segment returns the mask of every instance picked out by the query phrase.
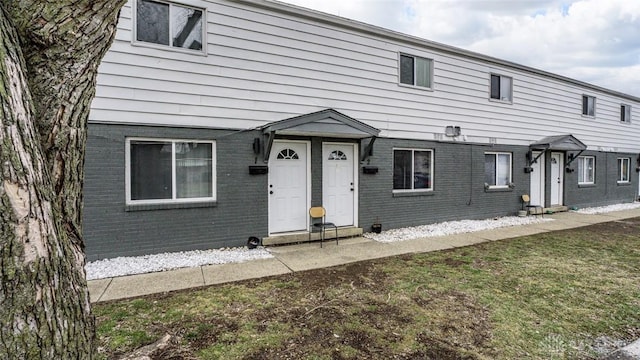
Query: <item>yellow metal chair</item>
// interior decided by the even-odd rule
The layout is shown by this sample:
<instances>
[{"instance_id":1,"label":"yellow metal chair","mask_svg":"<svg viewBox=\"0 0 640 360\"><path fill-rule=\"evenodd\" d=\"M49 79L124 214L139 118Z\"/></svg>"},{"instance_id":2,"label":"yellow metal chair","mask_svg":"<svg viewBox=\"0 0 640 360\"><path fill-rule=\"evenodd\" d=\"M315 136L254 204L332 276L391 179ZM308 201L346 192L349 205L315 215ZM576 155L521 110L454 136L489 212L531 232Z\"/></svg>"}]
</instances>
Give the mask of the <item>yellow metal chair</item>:
<instances>
[{"instance_id":1,"label":"yellow metal chair","mask_svg":"<svg viewBox=\"0 0 640 360\"><path fill-rule=\"evenodd\" d=\"M309 215L311 219L310 223L309 236L309 241L311 241L311 233L313 229L320 229L320 244L322 248L322 242L324 241L327 227L335 229L336 241L336 245L338 245L338 231L337 227L334 223L330 222L326 222L326 212L325 208L321 206L311 207L309 210ZM320 218L320 223L315 221Z\"/></svg>"}]
</instances>

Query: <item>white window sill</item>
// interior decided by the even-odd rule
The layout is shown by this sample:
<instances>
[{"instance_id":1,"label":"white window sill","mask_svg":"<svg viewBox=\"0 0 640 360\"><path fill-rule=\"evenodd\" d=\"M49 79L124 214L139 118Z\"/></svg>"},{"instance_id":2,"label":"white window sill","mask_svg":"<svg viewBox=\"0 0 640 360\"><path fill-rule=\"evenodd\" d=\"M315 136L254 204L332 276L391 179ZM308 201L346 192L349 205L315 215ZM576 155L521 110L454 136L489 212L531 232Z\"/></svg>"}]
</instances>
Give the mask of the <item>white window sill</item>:
<instances>
[{"instance_id":1,"label":"white window sill","mask_svg":"<svg viewBox=\"0 0 640 360\"><path fill-rule=\"evenodd\" d=\"M159 50L169 51L173 52L206 57L208 54L206 48L203 43L203 50L196 50L174 46L141 41L139 40L132 40L130 45L137 47L141 47Z\"/></svg>"},{"instance_id":2,"label":"white window sill","mask_svg":"<svg viewBox=\"0 0 640 360\"><path fill-rule=\"evenodd\" d=\"M423 190L393 190L393 197L406 197L425 196L430 196L434 195L434 193L432 189L425 189Z\"/></svg>"},{"instance_id":3,"label":"white window sill","mask_svg":"<svg viewBox=\"0 0 640 360\"><path fill-rule=\"evenodd\" d=\"M508 100L497 99L493 98L489 98L489 101L492 102L505 104L509 105L513 105L513 101L512 99Z\"/></svg>"},{"instance_id":4,"label":"white window sill","mask_svg":"<svg viewBox=\"0 0 640 360\"><path fill-rule=\"evenodd\" d=\"M510 192L514 190L512 187L506 186L490 186L485 188L485 192Z\"/></svg>"},{"instance_id":5,"label":"white window sill","mask_svg":"<svg viewBox=\"0 0 640 360\"><path fill-rule=\"evenodd\" d=\"M156 210L179 209L195 208L216 207L218 202L215 200L210 200L208 201L177 202L149 203L141 203L125 204L125 212L143 211Z\"/></svg>"},{"instance_id":6,"label":"white window sill","mask_svg":"<svg viewBox=\"0 0 640 360\"><path fill-rule=\"evenodd\" d=\"M434 91L433 87L426 87L415 85L406 84L402 83L398 83L398 86L401 87L406 88L419 90L424 91L432 92Z\"/></svg>"}]
</instances>

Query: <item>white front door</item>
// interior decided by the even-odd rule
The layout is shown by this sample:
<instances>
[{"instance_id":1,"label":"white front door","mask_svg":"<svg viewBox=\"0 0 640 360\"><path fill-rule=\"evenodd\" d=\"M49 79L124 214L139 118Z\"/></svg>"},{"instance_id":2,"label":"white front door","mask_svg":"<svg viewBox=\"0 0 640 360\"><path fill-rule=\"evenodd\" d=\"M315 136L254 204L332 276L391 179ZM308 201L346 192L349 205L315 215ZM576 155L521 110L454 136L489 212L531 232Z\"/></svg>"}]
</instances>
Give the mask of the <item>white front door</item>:
<instances>
[{"instance_id":1,"label":"white front door","mask_svg":"<svg viewBox=\"0 0 640 360\"><path fill-rule=\"evenodd\" d=\"M357 182L355 169L357 169L355 144L323 143L323 205L327 211L326 220L332 222L338 226L352 226L356 224L354 223L356 208L355 203L357 188Z\"/></svg>"},{"instance_id":2,"label":"white front door","mask_svg":"<svg viewBox=\"0 0 640 360\"><path fill-rule=\"evenodd\" d=\"M563 161L563 153L551 153L551 170L550 179L551 185L550 202L552 206L557 205L563 205L563 171L564 166Z\"/></svg>"},{"instance_id":3,"label":"white front door","mask_svg":"<svg viewBox=\"0 0 640 360\"><path fill-rule=\"evenodd\" d=\"M308 169L308 142L284 141L274 140L269 160L269 182L268 186L269 196L269 233L300 231L307 230L309 196Z\"/></svg>"},{"instance_id":4,"label":"white front door","mask_svg":"<svg viewBox=\"0 0 640 360\"><path fill-rule=\"evenodd\" d=\"M544 156L540 156L535 163L531 164L532 171L530 174L530 204L543 207L545 206L545 165ZM540 155L540 152L532 152L532 158L535 159Z\"/></svg>"}]
</instances>

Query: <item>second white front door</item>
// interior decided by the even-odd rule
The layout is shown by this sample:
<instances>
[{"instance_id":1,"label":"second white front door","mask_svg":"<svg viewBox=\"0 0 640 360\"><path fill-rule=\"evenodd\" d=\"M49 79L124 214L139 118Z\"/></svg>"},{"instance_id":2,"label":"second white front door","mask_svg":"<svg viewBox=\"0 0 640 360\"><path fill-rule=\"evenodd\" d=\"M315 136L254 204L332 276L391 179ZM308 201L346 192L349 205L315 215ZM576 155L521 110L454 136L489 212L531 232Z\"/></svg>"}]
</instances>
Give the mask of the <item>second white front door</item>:
<instances>
[{"instance_id":1,"label":"second white front door","mask_svg":"<svg viewBox=\"0 0 640 360\"><path fill-rule=\"evenodd\" d=\"M356 211L355 201L357 190L357 182L355 169L357 168L355 144L335 143L323 143L323 205L327 212L327 221L332 222L338 226L351 226L356 225L354 220Z\"/></svg>"},{"instance_id":2,"label":"second white front door","mask_svg":"<svg viewBox=\"0 0 640 360\"><path fill-rule=\"evenodd\" d=\"M556 205L563 205L563 180L564 159L562 153L551 153L550 180L550 202L551 206Z\"/></svg>"}]
</instances>

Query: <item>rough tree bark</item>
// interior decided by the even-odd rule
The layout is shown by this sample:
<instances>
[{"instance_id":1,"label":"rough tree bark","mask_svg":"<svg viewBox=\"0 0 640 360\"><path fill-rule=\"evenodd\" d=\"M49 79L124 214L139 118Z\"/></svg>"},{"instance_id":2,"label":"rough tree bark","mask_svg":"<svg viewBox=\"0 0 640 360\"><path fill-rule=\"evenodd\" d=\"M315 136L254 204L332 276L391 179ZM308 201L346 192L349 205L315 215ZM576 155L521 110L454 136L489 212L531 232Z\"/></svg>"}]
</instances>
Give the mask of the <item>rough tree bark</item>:
<instances>
[{"instance_id":1,"label":"rough tree bark","mask_svg":"<svg viewBox=\"0 0 640 360\"><path fill-rule=\"evenodd\" d=\"M91 102L94 96L97 66L113 41L119 9L127 0L0 0L0 188L0 359L88 359L93 357L94 325L85 278L81 220L84 154L86 137L86 124Z\"/></svg>"}]
</instances>

